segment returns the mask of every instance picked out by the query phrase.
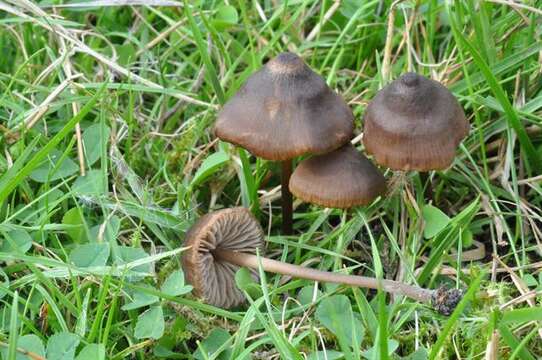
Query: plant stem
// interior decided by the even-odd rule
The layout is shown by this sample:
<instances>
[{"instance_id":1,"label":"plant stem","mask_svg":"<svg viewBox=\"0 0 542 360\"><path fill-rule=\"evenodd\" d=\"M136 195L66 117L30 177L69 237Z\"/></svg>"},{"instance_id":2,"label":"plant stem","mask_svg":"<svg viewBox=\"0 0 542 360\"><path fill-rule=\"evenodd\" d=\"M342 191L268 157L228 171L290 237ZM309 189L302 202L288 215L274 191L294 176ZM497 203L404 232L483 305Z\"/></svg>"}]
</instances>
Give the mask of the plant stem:
<instances>
[{"instance_id":1,"label":"plant stem","mask_svg":"<svg viewBox=\"0 0 542 360\"><path fill-rule=\"evenodd\" d=\"M286 160L281 162L281 176L282 218L282 231L283 235L293 235L293 212L292 195L289 189L289 183L292 172L292 160Z\"/></svg>"}]
</instances>

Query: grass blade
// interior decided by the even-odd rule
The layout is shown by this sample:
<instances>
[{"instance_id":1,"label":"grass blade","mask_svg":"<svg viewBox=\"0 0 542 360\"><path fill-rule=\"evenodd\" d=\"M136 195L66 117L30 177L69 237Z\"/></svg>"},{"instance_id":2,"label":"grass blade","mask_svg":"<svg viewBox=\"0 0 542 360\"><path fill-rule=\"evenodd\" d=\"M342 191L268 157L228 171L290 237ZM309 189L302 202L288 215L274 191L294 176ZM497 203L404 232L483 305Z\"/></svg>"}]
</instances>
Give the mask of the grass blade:
<instances>
[{"instance_id":1,"label":"grass blade","mask_svg":"<svg viewBox=\"0 0 542 360\"><path fill-rule=\"evenodd\" d=\"M210 82L215 92L220 104L225 104L225 96L214 66L202 34L192 14L195 9L195 5L189 5L185 0L184 12L189 24L199 52L206 69L205 76ZM203 18L203 12L198 8L200 16Z\"/></svg>"},{"instance_id":2,"label":"grass blade","mask_svg":"<svg viewBox=\"0 0 542 360\"><path fill-rule=\"evenodd\" d=\"M538 174L542 173L542 161L539 155L531 141L520 119L516 110L512 105L507 95L488 65L483 59L480 53L471 43L459 29L453 14L448 10L450 18L454 36L459 43L466 48L472 57L474 62L483 75L490 87L495 97L501 105L505 113L509 126L514 129L518 137L520 144L528 159L533 171Z\"/></svg>"},{"instance_id":3,"label":"grass blade","mask_svg":"<svg viewBox=\"0 0 542 360\"><path fill-rule=\"evenodd\" d=\"M15 360L16 358L17 345L18 333L17 328L18 330L18 300L19 296L17 291L15 291L11 307L10 324L10 332L8 352L8 360Z\"/></svg>"},{"instance_id":4,"label":"grass blade","mask_svg":"<svg viewBox=\"0 0 542 360\"><path fill-rule=\"evenodd\" d=\"M0 190L0 204L2 204L7 197L30 172L39 165L42 160L62 141L75 126L78 123L91 111L105 89L104 85L98 91L72 119L40 150L35 154L33 158L29 160L27 164L14 174L9 172L4 175L0 181L2 184L4 178L7 179L6 183Z\"/></svg>"}]
</instances>

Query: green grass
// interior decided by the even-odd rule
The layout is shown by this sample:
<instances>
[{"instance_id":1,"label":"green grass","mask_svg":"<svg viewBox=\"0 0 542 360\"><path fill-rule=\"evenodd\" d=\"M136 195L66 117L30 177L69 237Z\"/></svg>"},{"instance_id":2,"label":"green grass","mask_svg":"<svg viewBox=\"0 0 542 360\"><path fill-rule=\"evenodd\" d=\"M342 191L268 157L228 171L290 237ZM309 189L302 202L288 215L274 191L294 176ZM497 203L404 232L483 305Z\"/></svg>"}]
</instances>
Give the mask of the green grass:
<instances>
[{"instance_id":1,"label":"green grass","mask_svg":"<svg viewBox=\"0 0 542 360\"><path fill-rule=\"evenodd\" d=\"M355 359L542 358L542 289L542 93L542 1L528 0L513 8L508 2L404 1L391 10L391 1L311 1L188 1L169 6L56 7L22 0L0 3L0 359L8 359ZM218 110L267 59L285 50L296 52L347 100L356 117L356 135L362 131L365 105L386 82L407 71L415 71L445 83L461 102L472 126L451 168L424 176L385 172L393 185L389 195L364 208L344 213L297 202L294 237L280 237L280 203L273 190L280 182L278 165L216 140L211 130ZM211 210L241 205L251 208L268 234L268 253L275 258L328 270L343 268L351 273L395 278L433 288L443 284L469 290L451 317L438 316L428 306L376 292L292 279L262 273L258 285L239 280L249 299L244 307L228 310L214 308L193 297L184 279L180 262L184 233L197 218ZM485 258L461 261L474 240L484 243ZM75 132L79 125L82 133L85 176L81 176ZM389 13L395 11L394 29L385 54ZM77 76L55 95L55 91L71 74ZM433 199L423 195L430 179ZM497 351L493 357L485 352L492 347Z\"/></svg>"}]
</instances>

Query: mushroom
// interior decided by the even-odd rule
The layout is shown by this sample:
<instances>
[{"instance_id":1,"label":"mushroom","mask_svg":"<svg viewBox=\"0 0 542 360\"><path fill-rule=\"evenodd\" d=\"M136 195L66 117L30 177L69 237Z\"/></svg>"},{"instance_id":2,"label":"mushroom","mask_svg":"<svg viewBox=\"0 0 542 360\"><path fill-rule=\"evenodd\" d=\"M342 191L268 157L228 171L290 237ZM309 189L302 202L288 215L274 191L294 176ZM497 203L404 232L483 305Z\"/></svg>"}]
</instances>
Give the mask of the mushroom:
<instances>
[{"instance_id":1,"label":"mushroom","mask_svg":"<svg viewBox=\"0 0 542 360\"><path fill-rule=\"evenodd\" d=\"M353 145L348 144L327 154L313 156L301 162L292 174L289 185L290 191L297 197L305 201L326 207L346 209L351 207L369 204L377 197L386 191L386 180L376 167L361 153L356 150Z\"/></svg>"},{"instance_id":2,"label":"mushroom","mask_svg":"<svg viewBox=\"0 0 542 360\"><path fill-rule=\"evenodd\" d=\"M189 247L182 256L182 263L188 281L194 288L195 295L202 298L211 305L226 308L237 306L244 302L243 294L235 285L235 273L240 266L257 270L261 264L264 271L310 280L376 289L380 288L386 292L406 296L421 302L431 303L436 310L445 315L450 314L462 297L462 291L455 289L447 290L443 288L435 290L426 289L391 280L380 280L369 277L348 275L318 270L290 264L257 256L258 249L263 251L264 233L258 222L246 208L236 208L219 210L204 216L195 223L186 235L185 245Z\"/></svg>"},{"instance_id":3,"label":"mushroom","mask_svg":"<svg viewBox=\"0 0 542 360\"><path fill-rule=\"evenodd\" d=\"M410 72L405 74L385 87L376 94L367 107L364 122L364 134L363 141L367 152L373 155L377 163L395 170L413 170L424 171L445 169L452 163L457 146L468 133L469 125L463 110L456 99L448 89L437 81L431 80L415 73Z\"/></svg>"},{"instance_id":4,"label":"mushroom","mask_svg":"<svg viewBox=\"0 0 542 360\"><path fill-rule=\"evenodd\" d=\"M342 98L327 86L324 79L311 70L298 55L288 52L280 54L269 62L261 69L250 77L237 93L225 104L218 116L215 126L215 133L220 139L245 148L254 155L269 160L282 162L282 201L283 233L292 234L292 200L288 185L292 170L292 159L305 154L321 154L333 151L349 141L353 134L353 114Z\"/></svg>"},{"instance_id":5,"label":"mushroom","mask_svg":"<svg viewBox=\"0 0 542 360\"><path fill-rule=\"evenodd\" d=\"M231 262L221 260L217 258L218 254L234 251L238 254L254 255L258 249L264 249L264 234L262 228L252 214L246 208L240 208L224 209L207 214L200 218L187 232L184 245L190 248L183 254L182 261L186 276L186 280L193 286L195 295L204 299L211 304L223 308L228 308L238 305L244 301L244 297L241 291L235 285L235 272L240 268Z\"/></svg>"}]
</instances>

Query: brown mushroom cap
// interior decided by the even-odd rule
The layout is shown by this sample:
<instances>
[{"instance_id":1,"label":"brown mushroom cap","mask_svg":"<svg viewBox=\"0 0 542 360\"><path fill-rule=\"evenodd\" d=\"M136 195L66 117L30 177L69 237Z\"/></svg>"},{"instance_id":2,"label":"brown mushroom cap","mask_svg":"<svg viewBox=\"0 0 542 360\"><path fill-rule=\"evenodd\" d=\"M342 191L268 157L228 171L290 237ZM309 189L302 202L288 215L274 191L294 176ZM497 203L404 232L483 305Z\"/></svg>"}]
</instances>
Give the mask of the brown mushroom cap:
<instances>
[{"instance_id":1,"label":"brown mushroom cap","mask_svg":"<svg viewBox=\"0 0 542 360\"><path fill-rule=\"evenodd\" d=\"M447 168L452 162L458 145L469 132L469 124L461 107L456 99L446 87L439 83L414 73L406 73L382 89L369 104L366 110L364 122L364 135L363 142L368 153L374 155L376 161L380 164L396 170L410 170L427 171Z\"/></svg>"},{"instance_id":2,"label":"brown mushroom cap","mask_svg":"<svg viewBox=\"0 0 542 360\"><path fill-rule=\"evenodd\" d=\"M290 180L289 187L292 193L299 198L305 201L327 207L338 208L347 208L362 205L366 205L385 192L386 188L386 180L376 167L361 153L356 150L353 145L349 144L327 154L314 156L301 162L297 167Z\"/></svg>"},{"instance_id":3,"label":"brown mushroom cap","mask_svg":"<svg viewBox=\"0 0 542 360\"><path fill-rule=\"evenodd\" d=\"M270 61L260 70L251 76L241 88L224 106L218 116L215 126L215 134L222 140L241 146L257 156L265 159L278 161L287 160L307 153L316 154L329 152L345 144L353 136L353 114L342 98L329 88L323 79L309 68L297 55L290 53L282 53Z\"/></svg>"},{"instance_id":4,"label":"brown mushroom cap","mask_svg":"<svg viewBox=\"0 0 542 360\"><path fill-rule=\"evenodd\" d=\"M184 245L191 247L183 253L182 263L187 281L194 287L194 294L202 298L209 304L223 308L229 308L239 305L246 299L243 294L237 287L235 281L235 274L239 266L215 259L211 251L217 249L223 249L240 252L255 254L257 249L264 249L264 234L261 227L250 211L244 208L236 208L219 210L201 217L191 228L187 234Z\"/></svg>"}]
</instances>

